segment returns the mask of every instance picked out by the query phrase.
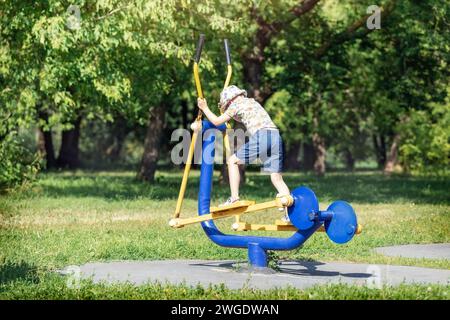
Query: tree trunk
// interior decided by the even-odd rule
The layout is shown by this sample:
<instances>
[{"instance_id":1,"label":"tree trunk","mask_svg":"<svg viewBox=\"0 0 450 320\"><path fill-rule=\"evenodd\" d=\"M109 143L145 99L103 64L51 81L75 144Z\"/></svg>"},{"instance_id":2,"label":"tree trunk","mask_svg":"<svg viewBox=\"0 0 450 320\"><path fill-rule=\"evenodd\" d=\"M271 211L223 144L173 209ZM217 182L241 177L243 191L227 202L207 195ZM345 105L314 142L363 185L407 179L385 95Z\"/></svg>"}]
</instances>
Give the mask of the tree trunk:
<instances>
[{"instance_id":1,"label":"tree trunk","mask_svg":"<svg viewBox=\"0 0 450 320\"><path fill-rule=\"evenodd\" d=\"M50 129L45 131L41 126L37 130L37 145L39 154L45 157L46 161L46 169L50 169L56 167L56 161L55 157L53 141L52 136L52 132ZM45 113L40 113L38 117L48 123L48 115Z\"/></svg>"},{"instance_id":2,"label":"tree trunk","mask_svg":"<svg viewBox=\"0 0 450 320\"><path fill-rule=\"evenodd\" d=\"M38 139L37 143L38 147L38 152L41 156L45 157L46 163L45 165L46 169L50 169L56 167L56 161L54 153L54 148L53 144L52 133L49 129L49 131L43 131L42 128L38 128L37 131Z\"/></svg>"},{"instance_id":3,"label":"tree trunk","mask_svg":"<svg viewBox=\"0 0 450 320\"><path fill-rule=\"evenodd\" d=\"M312 144L313 143L305 142L303 145L302 165L303 170L308 171L312 171L314 168L315 157L314 148Z\"/></svg>"},{"instance_id":4,"label":"tree trunk","mask_svg":"<svg viewBox=\"0 0 450 320\"><path fill-rule=\"evenodd\" d=\"M69 130L64 130L62 133L62 137L60 150L59 155L57 161L57 166L60 168L66 168L73 169L79 167L79 145L80 131L81 117L78 117L74 123L73 122L74 127Z\"/></svg>"},{"instance_id":5,"label":"tree trunk","mask_svg":"<svg viewBox=\"0 0 450 320\"><path fill-rule=\"evenodd\" d=\"M37 129L38 138L37 145L39 154L45 157L45 165L46 169L56 168L55 150L53 146L53 140L52 133L51 129L43 131L45 130L42 126ZM39 119L44 121L48 124L48 114L44 112L39 112Z\"/></svg>"},{"instance_id":6,"label":"tree trunk","mask_svg":"<svg viewBox=\"0 0 450 320\"><path fill-rule=\"evenodd\" d=\"M36 132L37 132L37 146L38 154L43 157L46 157L46 153L44 133L42 129L40 128L38 128Z\"/></svg>"},{"instance_id":7,"label":"tree trunk","mask_svg":"<svg viewBox=\"0 0 450 320\"><path fill-rule=\"evenodd\" d=\"M355 160L351 151L349 148L346 148L344 151L344 155L345 163L347 171L354 171L355 165Z\"/></svg>"},{"instance_id":8,"label":"tree trunk","mask_svg":"<svg viewBox=\"0 0 450 320\"><path fill-rule=\"evenodd\" d=\"M291 144L287 149L285 154L286 154L284 161L284 168L287 170L297 170L300 168L300 164L298 159L300 152L301 144L299 141Z\"/></svg>"},{"instance_id":9,"label":"tree trunk","mask_svg":"<svg viewBox=\"0 0 450 320\"><path fill-rule=\"evenodd\" d=\"M379 169L384 168L386 161L386 144L384 135L380 135L378 136L374 134L372 138L373 138L373 142L378 166Z\"/></svg>"},{"instance_id":10,"label":"tree trunk","mask_svg":"<svg viewBox=\"0 0 450 320\"><path fill-rule=\"evenodd\" d=\"M263 72L263 64L264 58L261 52L260 54L261 49L256 48L255 51L258 51L258 54L252 54L248 56L244 57L244 61L243 70L245 83L248 85L247 90L249 96L254 98L257 101L262 104L265 100L265 95L261 89L261 79Z\"/></svg>"},{"instance_id":11,"label":"tree trunk","mask_svg":"<svg viewBox=\"0 0 450 320\"><path fill-rule=\"evenodd\" d=\"M110 131L107 143L107 147L108 146L104 152L108 159L112 162L116 162L119 158L126 138L130 130L127 126L127 120L121 117L115 119L113 124L109 126L109 131Z\"/></svg>"},{"instance_id":12,"label":"tree trunk","mask_svg":"<svg viewBox=\"0 0 450 320\"><path fill-rule=\"evenodd\" d=\"M326 151L325 142L323 138L317 133L314 133L312 138L314 150L315 158L314 165L314 169L315 173L319 176L323 176L325 174L326 168L325 163Z\"/></svg>"},{"instance_id":13,"label":"tree trunk","mask_svg":"<svg viewBox=\"0 0 450 320\"><path fill-rule=\"evenodd\" d=\"M162 104L151 109L149 116L147 133L146 134L144 145L144 151L138 173L137 178L144 181L153 182L157 166L157 162L159 155L159 149L163 132L165 121L166 106Z\"/></svg>"},{"instance_id":14,"label":"tree trunk","mask_svg":"<svg viewBox=\"0 0 450 320\"><path fill-rule=\"evenodd\" d=\"M393 173L398 162L398 149L400 140L400 136L399 134L395 134L392 140L392 143L390 148L389 151L384 169L384 173L388 174Z\"/></svg>"}]
</instances>

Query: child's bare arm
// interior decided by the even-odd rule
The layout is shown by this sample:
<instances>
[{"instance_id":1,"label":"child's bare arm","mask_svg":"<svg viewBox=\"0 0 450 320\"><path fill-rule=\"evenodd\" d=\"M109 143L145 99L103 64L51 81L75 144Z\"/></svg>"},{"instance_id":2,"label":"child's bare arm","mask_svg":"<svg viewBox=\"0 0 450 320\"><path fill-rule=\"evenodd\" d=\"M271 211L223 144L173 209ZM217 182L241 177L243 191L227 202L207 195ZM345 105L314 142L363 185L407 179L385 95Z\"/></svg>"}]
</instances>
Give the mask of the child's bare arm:
<instances>
[{"instance_id":1,"label":"child's bare arm","mask_svg":"<svg viewBox=\"0 0 450 320\"><path fill-rule=\"evenodd\" d=\"M216 116L209 108L205 99L198 98L198 106L203 112L211 123L212 123L216 126L218 126L230 120L232 118L225 113L219 116Z\"/></svg>"}]
</instances>

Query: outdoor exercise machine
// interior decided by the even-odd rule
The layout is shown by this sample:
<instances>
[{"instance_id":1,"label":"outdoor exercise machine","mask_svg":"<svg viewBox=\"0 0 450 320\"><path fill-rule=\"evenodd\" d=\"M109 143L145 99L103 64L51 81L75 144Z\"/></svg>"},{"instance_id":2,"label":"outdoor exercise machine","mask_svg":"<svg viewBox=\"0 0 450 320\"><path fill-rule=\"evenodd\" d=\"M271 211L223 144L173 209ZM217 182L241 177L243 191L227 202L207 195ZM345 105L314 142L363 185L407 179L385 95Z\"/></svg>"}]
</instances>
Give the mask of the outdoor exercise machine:
<instances>
[{"instance_id":1,"label":"outdoor exercise machine","mask_svg":"<svg viewBox=\"0 0 450 320\"><path fill-rule=\"evenodd\" d=\"M200 110L195 122L202 121L201 130L194 130L183 176L174 216L169 222L170 227L179 228L192 224L200 223L207 236L215 243L221 246L227 247L248 249L248 259L252 268L262 268L267 267L267 250L291 250L300 246L316 231L324 231L333 242L340 244L350 241L354 235L361 233L361 227L357 222L356 214L350 204L341 200L333 202L326 210L319 210L319 203L313 191L303 186L294 189L290 195L278 197L271 201L260 203L253 201L239 201L227 206L219 207L211 207L211 199L214 165L211 161L205 161L205 150L208 150L209 157L214 157L215 149L215 139L214 128L226 134L227 125L216 126L206 120L202 120L202 114ZM202 140L202 160L200 168L200 179L198 197L198 217L180 218L181 209L193 156L195 143L200 132ZM255 236L246 236L222 233L213 221L229 217L237 217L231 228L235 231L294 231L293 235L286 238ZM286 207L290 221L276 220L274 224L255 224L244 222L239 219L242 215ZM199 73L199 63L205 39L203 33L199 39L193 65L194 78L198 97L203 98L203 93ZM227 65L227 76L224 85L225 89L229 84L232 73L231 59L228 41L224 40ZM227 156L230 149L228 137L224 136L225 150Z\"/></svg>"}]
</instances>

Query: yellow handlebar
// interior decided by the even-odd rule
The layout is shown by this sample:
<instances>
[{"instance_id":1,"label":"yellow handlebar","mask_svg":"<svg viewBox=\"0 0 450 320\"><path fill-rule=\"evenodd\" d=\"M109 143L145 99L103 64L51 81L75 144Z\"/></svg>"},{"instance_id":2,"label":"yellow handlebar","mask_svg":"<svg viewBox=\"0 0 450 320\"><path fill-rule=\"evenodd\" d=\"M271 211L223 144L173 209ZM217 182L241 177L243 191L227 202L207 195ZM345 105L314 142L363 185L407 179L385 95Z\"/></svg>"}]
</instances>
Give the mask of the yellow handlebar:
<instances>
[{"instance_id":1,"label":"yellow handlebar","mask_svg":"<svg viewBox=\"0 0 450 320\"><path fill-rule=\"evenodd\" d=\"M196 141L198 135L198 131L194 131L193 134L184 171L181 184L174 215L174 218L179 218L180 216L182 204L187 186L187 182L192 163ZM204 98L199 73L199 64L201 52L203 47L204 39L204 35L201 35L197 47L197 49L193 67L194 79L197 92L197 96L200 98ZM232 70L231 61L227 40L225 40L225 48L227 60L227 74L226 79L224 85L224 89L229 86L232 74ZM225 147L226 156L227 160L230 152L230 146L227 132L225 131L224 141ZM197 116L196 121L201 121L202 116L202 112L200 109ZM229 129L232 127L226 122L226 128Z\"/></svg>"},{"instance_id":2,"label":"yellow handlebar","mask_svg":"<svg viewBox=\"0 0 450 320\"><path fill-rule=\"evenodd\" d=\"M174 218L179 218L180 216L183 201L187 185L187 182L192 163L195 147L196 142L198 134L198 131L194 131L192 137L191 143L189 148L188 155L183 175L181 184L174 215ZM197 56L193 66L194 79L198 97L200 98L204 98L199 75L199 70L198 66L199 56ZM200 108L197 116L196 121L201 121L202 116L202 112Z\"/></svg>"}]
</instances>

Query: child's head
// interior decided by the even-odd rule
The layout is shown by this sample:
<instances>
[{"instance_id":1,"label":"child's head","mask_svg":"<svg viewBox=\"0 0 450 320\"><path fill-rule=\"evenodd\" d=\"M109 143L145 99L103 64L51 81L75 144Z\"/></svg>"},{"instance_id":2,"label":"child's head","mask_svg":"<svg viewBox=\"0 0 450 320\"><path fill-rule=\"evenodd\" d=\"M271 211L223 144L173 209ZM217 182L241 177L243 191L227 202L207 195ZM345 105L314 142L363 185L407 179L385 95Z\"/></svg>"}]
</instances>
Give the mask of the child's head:
<instances>
[{"instance_id":1,"label":"child's head","mask_svg":"<svg viewBox=\"0 0 450 320\"><path fill-rule=\"evenodd\" d=\"M247 97L247 93L246 91L241 89L234 85L231 85L226 88L221 92L219 105L222 110L226 110L229 106L233 100L235 100L238 96L242 96Z\"/></svg>"}]
</instances>

